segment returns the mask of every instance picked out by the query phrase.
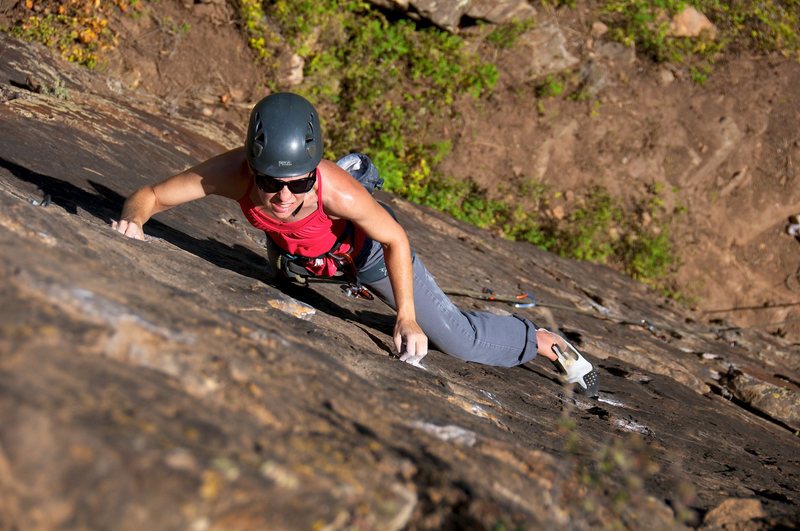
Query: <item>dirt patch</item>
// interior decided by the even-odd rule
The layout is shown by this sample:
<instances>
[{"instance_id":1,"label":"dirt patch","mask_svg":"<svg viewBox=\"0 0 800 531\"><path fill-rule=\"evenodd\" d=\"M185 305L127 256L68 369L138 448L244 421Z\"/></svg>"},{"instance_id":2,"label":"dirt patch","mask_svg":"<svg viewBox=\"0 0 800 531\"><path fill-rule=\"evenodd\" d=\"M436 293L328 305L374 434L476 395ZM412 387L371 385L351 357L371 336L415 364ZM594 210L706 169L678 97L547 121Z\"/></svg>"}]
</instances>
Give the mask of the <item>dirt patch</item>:
<instances>
[{"instance_id":1,"label":"dirt patch","mask_svg":"<svg viewBox=\"0 0 800 531\"><path fill-rule=\"evenodd\" d=\"M253 103L266 93L266 72L258 68L256 59L238 26L238 16L231 2L172 2L146 3L138 14L115 12L113 24L118 33L118 46L106 57L103 67L109 75L120 80L128 88L146 92L162 99L168 111L175 112L179 109L190 109L199 112L210 120L241 124Z\"/></svg>"},{"instance_id":2,"label":"dirt patch","mask_svg":"<svg viewBox=\"0 0 800 531\"><path fill-rule=\"evenodd\" d=\"M800 80L800 63L787 58L739 55L719 62L709 80L702 87L679 70L638 59L614 43L592 38L584 28L592 25L578 11L561 10L550 20L568 29L568 50L581 61L569 70L571 76L593 77L598 96L583 101L537 96L542 77L521 82L511 73L525 68L527 56L500 54L501 84L487 104L461 103L459 127L442 129L454 138L454 152L443 162L443 171L460 179L470 179L504 199L526 204L527 198L516 192L532 181L544 183L554 216L592 186L601 185L633 208L656 189L666 211L675 213L671 231L678 263L675 279L684 297L708 318L725 319L742 326L755 326L776 334L800 340L800 294L798 242L786 233L788 217L800 211L797 168L800 161L800 101L794 88Z\"/></svg>"}]
</instances>

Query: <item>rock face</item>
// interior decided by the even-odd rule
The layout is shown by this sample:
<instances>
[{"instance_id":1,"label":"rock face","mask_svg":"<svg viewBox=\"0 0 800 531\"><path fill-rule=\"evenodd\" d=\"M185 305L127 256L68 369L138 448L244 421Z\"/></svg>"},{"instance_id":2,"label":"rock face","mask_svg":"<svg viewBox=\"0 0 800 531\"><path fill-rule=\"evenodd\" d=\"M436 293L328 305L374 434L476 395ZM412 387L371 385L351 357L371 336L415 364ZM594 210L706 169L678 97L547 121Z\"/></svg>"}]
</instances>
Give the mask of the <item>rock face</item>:
<instances>
[{"instance_id":1,"label":"rock face","mask_svg":"<svg viewBox=\"0 0 800 531\"><path fill-rule=\"evenodd\" d=\"M390 356L393 315L382 303L346 299L335 285L278 289L270 283L258 233L246 226L236 204L212 198L162 214L147 225L148 242L125 239L108 228L127 193L240 142L240 134L183 116L162 117L158 101L116 89L103 78L55 61L41 49L0 35L0 291L0 529L89 528L93 529L440 528L584 528L617 525L663 529L689 525L741 522L763 528L796 525L800 478L796 412L800 359L781 339L745 330L731 331L700 323L690 313L606 268L564 260L525 244L503 241L426 209L388 197L417 250L443 286L465 289L489 285L501 292L532 291L547 307L515 310L546 326L552 319L597 364L601 378L601 399L588 400L563 390L551 368L538 360L517 369L500 369L463 363L434 351L415 369ZM464 307L483 308L489 303L459 298Z\"/></svg>"},{"instance_id":2,"label":"rock face","mask_svg":"<svg viewBox=\"0 0 800 531\"><path fill-rule=\"evenodd\" d=\"M528 19L534 16L537 11L525 0L369 0L372 4L384 8L406 12L410 17L427 20L439 27L453 32L457 31L464 17L499 24Z\"/></svg>"}]
</instances>

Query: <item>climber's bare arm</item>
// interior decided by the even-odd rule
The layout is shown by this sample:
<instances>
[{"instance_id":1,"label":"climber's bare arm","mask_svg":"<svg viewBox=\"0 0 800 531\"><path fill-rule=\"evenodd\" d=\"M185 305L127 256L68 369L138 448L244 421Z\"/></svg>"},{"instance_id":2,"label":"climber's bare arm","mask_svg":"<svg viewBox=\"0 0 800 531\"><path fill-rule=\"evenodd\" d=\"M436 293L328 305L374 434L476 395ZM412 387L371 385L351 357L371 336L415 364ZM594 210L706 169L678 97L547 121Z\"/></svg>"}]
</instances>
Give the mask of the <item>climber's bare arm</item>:
<instances>
[{"instance_id":1,"label":"climber's bare arm","mask_svg":"<svg viewBox=\"0 0 800 531\"><path fill-rule=\"evenodd\" d=\"M143 226L153 215L178 205L214 194L237 200L246 192L248 181L248 171L243 148L237 148L214 157L156 184L144 186L135 192L126 200L119 220L112 223L112 229L132 238L144 239Z\"/></svg>"}]
</instances>

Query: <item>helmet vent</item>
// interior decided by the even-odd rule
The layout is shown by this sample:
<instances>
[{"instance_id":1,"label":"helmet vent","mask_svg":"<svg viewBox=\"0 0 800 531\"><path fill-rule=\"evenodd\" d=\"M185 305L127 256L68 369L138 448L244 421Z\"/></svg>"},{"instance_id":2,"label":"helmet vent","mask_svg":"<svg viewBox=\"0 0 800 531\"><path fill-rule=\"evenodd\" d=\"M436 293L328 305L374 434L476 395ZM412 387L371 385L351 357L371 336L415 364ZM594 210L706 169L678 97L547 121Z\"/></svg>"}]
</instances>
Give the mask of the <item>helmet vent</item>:
<instances>
[{"instance_id":1,"label":"helmet vent","mask_svg":"<svg viewBox=\"0 0 800 531\"><path fill-rule=\"evenodd\" d=\"M315 138L313 120L313 114L309 116L309 120L307 123L307 128L305 140L306 145L306 149L309 154L310 155L315 145Z\"/></svg>"},{"instance_id":2,"label":"helmet vent","mask_svg":"<svg viewBox=\"0 0 800 531\"><path fill-rule=\"evenodd\" d=\"M255 128L255 135L253 139L252 149L254 157L258 157L264 149L266 142L265 134L260 114L256 112Z\"/></svg>"}]
</instances>

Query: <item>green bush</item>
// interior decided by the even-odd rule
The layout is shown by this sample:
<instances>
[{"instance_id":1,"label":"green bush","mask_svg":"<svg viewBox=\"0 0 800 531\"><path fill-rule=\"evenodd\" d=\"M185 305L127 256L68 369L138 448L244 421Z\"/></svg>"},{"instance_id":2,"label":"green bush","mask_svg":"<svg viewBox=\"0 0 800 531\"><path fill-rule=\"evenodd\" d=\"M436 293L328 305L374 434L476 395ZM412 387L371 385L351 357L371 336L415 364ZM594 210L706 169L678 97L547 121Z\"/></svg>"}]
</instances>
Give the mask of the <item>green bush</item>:
<instances>
[{"instance_id":1,"label":"green bush","mask_svg":"<svg viewBox=\"0 0 800 531\"><path fill-rule=\"evenodd\" d=\"M63 59L92 68L98 65L100 51L114 47L115 43L115 35L108 27L108 7L99 5L84 0L62 4L57 9L35 10L25 7L18 10L21 19L8 31L13 35L25 40L38 42L59 51Z\"/></svg>"},{"instance_id":2,"label":"green bush","mask_svg":"<svg viewBox=\"0 0 800 531\"><path fill-rule=\"evenodd\" d=\"M411 199L427 194L435 177L431 168L441 156L443 141L430 137L429 128L435 121L450 117L453 102L461 96L479 98L492 90L498 75L495 67L464 49L464 42L460 37L433 27L420 28L412 21L403 19L391 21L364 1L337 2L330 0L312 2L301 0L278 0L267 13L279 24L281 33L306 61L305 82L295 90L304 94L326 112L326 153L333 157L355 149L368 153L380 167L386 181L386 189L404 194Z\"/></svg>"},{"instance_id":3,"label":"green bush","mask_svg":"<svg viewBox=\"0 0 800 531\"><path fill-rule=\"evenodd\" d=\"M796 0L743 0L735 2L725 2L721 0L609 0L603 6L604 17L611 29L611 36L628 45L634 45L641 51L657 61L688 62L710 62L720 52L729 48L749 48L764 52L776 51L786 55L800 56L800 2ZM669 30L672 17L690 5L706 15L719 30L715 40L706 34L695 38L671 36Z\"/></svg>"}]
</instances>

